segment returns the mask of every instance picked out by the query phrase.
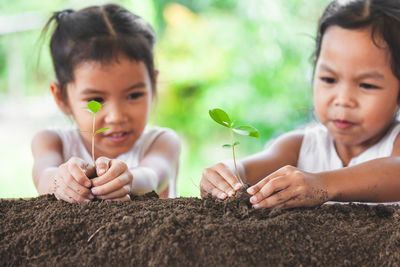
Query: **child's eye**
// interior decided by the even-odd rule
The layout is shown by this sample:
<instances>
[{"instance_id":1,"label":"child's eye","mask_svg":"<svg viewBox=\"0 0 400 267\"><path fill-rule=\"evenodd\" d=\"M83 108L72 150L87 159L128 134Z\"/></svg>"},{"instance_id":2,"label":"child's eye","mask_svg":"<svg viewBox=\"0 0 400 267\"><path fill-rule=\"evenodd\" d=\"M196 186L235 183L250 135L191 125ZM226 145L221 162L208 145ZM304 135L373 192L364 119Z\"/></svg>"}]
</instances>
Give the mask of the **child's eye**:
<instances>
[{"instance_id":1,"label":"child's eye","mask_svg":"<svg viewBox=\"0 0 400 267\"><path fill-rule=\"evenodd\" d=\"M93 97L95 98L91 98L87 99L87 102L94 101L96 101L100 103L104 102L104 99L100 97Z\"/></svg>"},{"instance_id":2,"label":"child's eye","mask_svg":"<svg viewBox=\"0 0 400 267\"><path fill-rule=\"evenodd\" d=\"M326 83L331 84L335 83L336 81L336 79L328 77L321 77L321 80Z\"/></svg>"},{"instance_id":3,"label":"child's eye","mask_svg":"<svg viewBox=\"0 0 400 267\"><path fill-rule=\"evenodd\" d=\"M368 89L379 89L380 87L378 86L366 83L361 83L360 86L361 88Z\"/></svg>"},{"instance_id":4,"label":"child's eye","mask_svg":"<svg viewBox=\"0 0 400 267\"><path fill-rule=\"evenodd\" d=\"M144 94L141 92L137 93L133 93L128 95L128 99L137 99L143 96Z\"/></svg>"}]
</instances>

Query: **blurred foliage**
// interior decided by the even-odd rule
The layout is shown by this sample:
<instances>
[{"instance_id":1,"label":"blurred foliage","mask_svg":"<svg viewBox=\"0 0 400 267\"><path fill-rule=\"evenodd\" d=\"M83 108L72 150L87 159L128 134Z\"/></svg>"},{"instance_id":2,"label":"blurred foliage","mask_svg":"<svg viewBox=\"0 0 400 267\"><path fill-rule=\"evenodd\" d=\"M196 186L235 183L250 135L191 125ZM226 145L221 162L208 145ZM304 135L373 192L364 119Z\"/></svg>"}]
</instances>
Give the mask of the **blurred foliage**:
<instances>
[{"instance_id":1,"label":"blurred foliage","mask_svg":"<svg viewBox=\"0 0 400 267\"><path fill-rule=\"evenodd\" d=\"M269 139L307 122L311 117L312 98L311 79L312 70L311 57L314 46L314 39L318 18L324 8L329 1L325 0L187 0L172 1L168 0L125 0L116 2L143 17L155 28L158 38L156 49L156 65L160 72L158 83L158 96L151 123L172 128L181 136L183 145L182 149L181 168L178 181L178 190L182 196L198 196L202 169L224 159L229 158L229 152L222 149L220 145L225 137L223 129L212 122L208 115L208 108L213 107L221 107L239 122L248 123L260 130L261 139L257 140L238 139L241 144L238 148L240 157L262 150ZM7 87L8 71L7 54L11 46L16 45L9 40L16 37L25 63L24 96L43 94L48 94L48 82L54 77L46 41L38 67L36 54L41 50L37 40L40 30L0 35L0 94L13 89ZM79 8L93 4L102 4L106 1L82 1L50 0L34 1L22 0L10 1L0 0L0 15L14 14L30 11L40 11L45 16L49 17L52 11L70 7Z\"/></svg>"}]
</instances>

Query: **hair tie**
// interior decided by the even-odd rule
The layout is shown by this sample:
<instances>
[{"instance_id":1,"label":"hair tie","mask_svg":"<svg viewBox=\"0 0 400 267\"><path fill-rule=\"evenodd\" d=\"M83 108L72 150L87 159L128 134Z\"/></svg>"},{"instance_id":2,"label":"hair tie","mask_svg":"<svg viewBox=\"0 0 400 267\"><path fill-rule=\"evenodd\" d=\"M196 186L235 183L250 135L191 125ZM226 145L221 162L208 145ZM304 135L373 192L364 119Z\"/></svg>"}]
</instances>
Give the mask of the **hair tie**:
<instances>
[{"instance_id":1,"label":"hair tie","mask_svg":"<svg viewBox=\"0 0 400 267\"><path fill-rule=\"evenodd\" d=\"M69 14L73 12L73 10L71 9L66 9L56 12L56 16L55 16L57 20L58 23L62 18L64 16Z\"/></svg>"}]
</instances>

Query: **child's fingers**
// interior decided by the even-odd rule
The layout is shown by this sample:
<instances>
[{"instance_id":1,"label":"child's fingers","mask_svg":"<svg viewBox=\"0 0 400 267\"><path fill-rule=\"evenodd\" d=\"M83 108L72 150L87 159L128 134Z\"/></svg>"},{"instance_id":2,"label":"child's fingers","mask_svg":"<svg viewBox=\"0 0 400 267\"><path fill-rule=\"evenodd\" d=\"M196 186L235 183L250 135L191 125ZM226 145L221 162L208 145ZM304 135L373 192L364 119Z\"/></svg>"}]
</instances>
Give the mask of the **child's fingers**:
<instances>
[{"instance_id":1,"label":"child's fingers","mask_svg":"<svg viewBox=\"0 0 400 267\"><path fill-rule=\"evenodd\" d=\"M131 199L129 195L130 194L128 194L124 196L119 198L109 199L112 201L130 201Z\"/></svg>"},{"instance_id":2,"label":"child's fingers","mask_svg":"<svg viewBox=\"0 0 400 267\"><path fill-rule=\"evenodd\" d=\"M251 194L249 195L254 195L260 191L268 182L270 180L269 177L267 177L263 179L256 184L252 186L247 189L247 193Z\"/></svg>"},{"instance_id":3,"label":"child's fingers","mask_svg":"<svg viewBox=\"0 0 400 267\"><path fill-rule=\"evenodd\" d=\"M85 179L81 177L82 173L84 178L85 176L80 168L76 165L70 166L72 165L62 165L64 166L60 166L60 169L59 174L62 180L62 182L60 186L69 187L75 191L77 193L81 195L86 195L90 194L90 190L85 186L81 185L78 181L78 179ZM90 182L90 181L86 176L87 182L91 183ZM77 177L73 176L75 175L79 177Z\"/></svg>"},{"instance_id":4,"label":"child's fingers","mask_svg":"<svg viewBox=\"0 0 400 267\"><path fill-rule=\"evenodd\" d=\"M62 199L69 202L81 202L87 199L89 200L94 198L89 189L79 184L72 175L67 167L65 166L60 167L59 173L56 178L56 191L64 193L60 195L64 195L69 196L67 200L64 196ZM73 200L69 199L71 196Z\"/></svg>"},{"instance_id":5,"label":"child's fingers","mask_svg":"<svg viewBox=\"0 0 400 267\"><path fill-rule=\"evenodd\" d=\"M206 168L203 172L203 177L211 183L216 188L223 192L229 196L233 196L235 193L235 191L227 181L221 176L219 172L218 172L213 168Z\"/></svg>"},{"instance_id":6,"label":"child's fingers","mask_svg":"<svg viewBox=\"0 0 400 267\"><path fill-rule=\"evenodd\" d=\"M228 197L228 195L224 192L215 187L216 186L206 179L202 179L200 187L201 187L201 195L203 198L208 196L208 194L210 194L214 197L217 198L224 199Z\"/></svg>"},{"instance_id":7,"label":"child's fingers","mask_svg":"<svg viewBox=\"0 0 400 267\"><path fill-rule=\"evenodd\" d=\"M112 159L109 163L109 168L107 172L101 176L96 178L92 179L92 183L94 187L100 186L108 183L116 178L126 171L127 171L127 167L126 164L118 160Z\"/></svg>"},{"instance_id":8,"label":"child's fingers","mask_svg":"<svg viewBox=\"0 0 400 267\"><path fill-rule=\"evenodd\" d=\"M72 203L88 201L91 201L89 200L94 198L87 195L82 195L77 193L71 188L66 184L61 181L57 182L59 183L58 187L55 193L54 193L57 199L61 199L67 202Z\"/></svg>"},{"instance_id":9,"label":"child's fingers","mask_svg":"<svg viewBox=\"0 0 400 267\"><path fill-rule=\"evenodd\" d=\"M230 185L235 191L239 190L243 187L242 186L237 177L236 177L227 169L226 165L222 163L219 163L215 165L215 168L218 172Z\"/></svg>"},{"instance_id":10,"label":"child's fingers","mask_svg":"<svg viewBox=\"0 0 400 267\"><path fill-rule=\"evenodd\" d=\"M272 179L267 182L261 189L250 198L250 203L254 205L260 202L269 197L274 193L282 190L288 187L289 185L289 179L285 176L281 176Z\"/></svg>"},{"instance_id":11,"label":"child's fingers","mask_svg":"<svg viewBox=\"0 0 400 267\"><path fill-rule=\"evenodd\" d=\"M120 188L115 191L113 191L107 194L101 195L96 195L96 198L103 199L113 199L122 198L128 194L129 192L130 194L131 187L128 185L126 185L121 188Z\"/></svg>"},{"instance_id":12,"label":"child's fingers","mask_svg":"<svg viewBox=\"0 0 400 267\"><path fill-rule=\"evenodd\" d=\"M260 191L270 180L280 176L283 176L287 174L293 167L288 165L289 166L285 166L272 173L260 181L256 184L248 188L247 191L250 195L253 195Z\"/></svg>"},{"instance_id":13,"label":"child's fingers","mask_svg":"<svg viewBox=\"0 0 400 267\"><path fill-rule=\"evenodd\" d=\"M298 196L294 197L281 204L276 206L276 208L285 209L293 208L296 207L300 206L300 203L297 197Z\"/></svg>"},{"instance_id":14,"label":"child's fingers","mask_svg":"<svg viewBox=\"0 0 400 267\"><path fill-rule=\"evenodd\" d=\"M75 158L72 158L66 163L60 166L61 171L65 173L63 174L66 175L66 173L70 173L76 182L82 186L89 188L91 186L91 182L88 178L85 173L85 168L87 168L87 164L82 160L78 158L74 157Z\"/></svg>"},{"instance_id":15,"label":"child's fingers","mask_svg":"<svg viewBox=\"0 0 400 267\"><path fill-rule=\"evenodd\" d=\"M88 196L86 197L83 195L79 194L69 187L67 187L64 191L65 195L68 196L68 200L67 201L71 203L75 203L80 202L90 201L90 198Z\"/></svg>"},{"instance_id":16,"label":"child's fingers","mask_svg":"<svg viewBox=\"0 0 400 267\"><path fill-rule=\"evenodd\" d=\"M253 205L253 207L257 209L260 208L271 208L279 206L281 206L291 199L295 197L290 189L284 189L282 190L277 192L270 196L265 198L261 201Z\"/></svg>"},{"instance_id":17,"label":"child's fingers","mask_svg":"<svg viewBox=\"0 0 400 267\"><path fill-rule=\"evenodd\" d=\"M132 185L132 178L133 180L132 174L128 171L127 171L105 184L99 185L101 186L96 186L91 189L92 193L97 196L102 195L106 195L110 193L120 189L120 188L124 188L126 189L124 193L124 195L130 193Z\"/></svg>"},{"instance_id":18,"label":"child's fingers","mask_svg":"<svg viewBox=\"0 0 400 267\"><path fill-rule=\"evenodd\" d=\"M78 184L87 188L89 188L91 187L91 183L90 179L86 176L83 170L78 165L74 164L70 164L69 166L68 164L68 170L71 175Z\"/></svg>"},{"instance_id":19,"label":"child's fingers","mask_svg":"<svg viewBox=\"0 0 400 267\"><path fill-rule=\"evenodd\" d=\"M201 197L205 198L206 196L207 198L208 194L211 194L212 187L210 183L206 179L202 179L200 183L200 191Z\"/></svg>"},{"instance_id":20,"label":"child's fingers","mask_svg":"<svg viewBox=\"0 0 400 267\"><path fill-rule=\"evenodd\" d=\"M96 161L95 163L97 176L100 176L107 172L107 171L109 168L109 166L111 159L110 159L106 157L99 157Z\"/></svg>"}]
</instances>

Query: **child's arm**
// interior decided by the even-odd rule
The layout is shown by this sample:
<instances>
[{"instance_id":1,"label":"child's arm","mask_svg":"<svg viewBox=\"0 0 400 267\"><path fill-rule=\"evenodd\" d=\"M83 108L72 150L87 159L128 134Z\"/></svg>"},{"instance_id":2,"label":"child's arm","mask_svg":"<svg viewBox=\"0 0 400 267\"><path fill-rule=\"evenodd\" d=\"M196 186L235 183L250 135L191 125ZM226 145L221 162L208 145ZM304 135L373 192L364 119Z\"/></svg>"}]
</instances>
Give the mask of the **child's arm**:
<instances>
[{"instance_id":1,"label":"child's arm","mask_svg":"<svg viewBox=\"0 0 400 267\"><path fill-rule=\"evenodd\" d=\"M296 165L299 151L301 146L303 135L298 132L291 132L281 136L266 150L245 158L238 162L239 173L244 180L245 183L252 185L256 183L267 175L280 168L285 165ZM238 180L232 172L232 166L228 167L226 164L221 162L216 164L211 167L207 168L203 171L202 179L200 185L202 198L210 194L214 197L224 199L235 194L235 192L241 188L241 186Z\"/></svg>"},{"instance_id":2,"label":"child's arm","mask_svg":"<svg viewBox=\"0 0 400 267\"><path fill-rule=\"evenodd\" d=\"M340 201L383 202L400 201L400 137L398 136L395 143L391 157L375 159L355 166L343 168L338 170L315 173L309 173L291 166L286 166L268 176L247 191L254 196L250 200L254 207L259 208L277 207L286 208L301 206L313 206L324 203L329 200Z\"/></svg>"},{"instance_id":3,"label":"child's arm","mask_svg":"<svg viewBox=\"0 0 400 267\"><path fill-rule=\"evenodd\" d=\"M144 157L136 168L130 169L129 171L133 177L131 181L131 189L133 194L141 194L153 191L161 192L168 184L169 177L174 181L176 180L178 161L180 152L180 144L178 136L174 133L170 131L161 134L157 137L146 153ZM103 199L113 199L116 188L111 185L111 179L107 179L108 170L105 175L99 175L99 177L92 180L94 187L92 193L94 189L96 197ZM102 165L102 167L108 168L107 164ZM97 169L100 165L96 162Z\"/></svg>"},{"instance_id":4,"label":"child's arm","mask_svg":"<svg viewBox=\"0 0 400 267\"><path fill-rule=\"evenodd\" d=\"M58 199L62 199L69 202L80 202L94 198L90 193L91 182L87 177L87 173L94 170L89 168L89 164L85 163L82 159L76 158L72 158L63 164L62 151L62 143L57 133L48 130L37 133L32 142L32 151L34 159L33 174L34 183L40 195L47 194L54 194Z\"/></svg>"}]
</instances>

